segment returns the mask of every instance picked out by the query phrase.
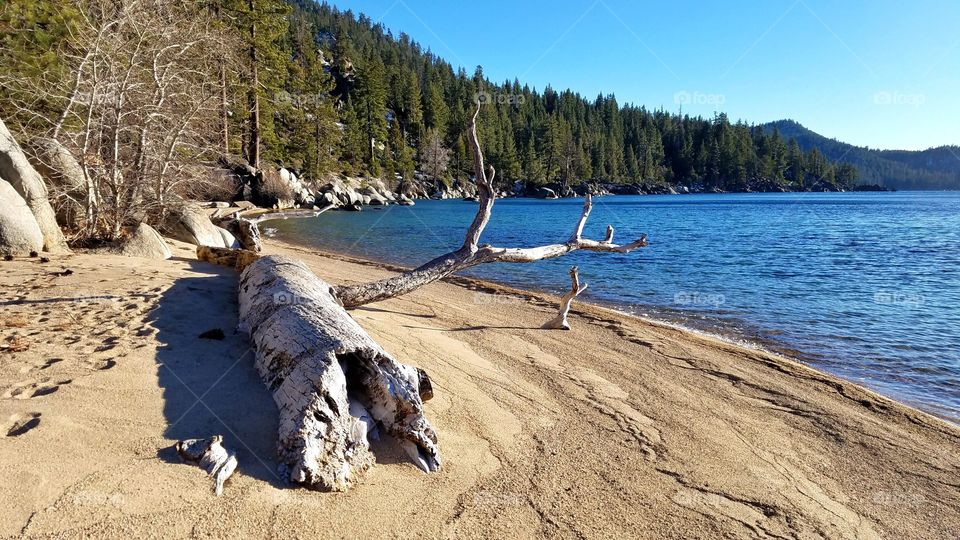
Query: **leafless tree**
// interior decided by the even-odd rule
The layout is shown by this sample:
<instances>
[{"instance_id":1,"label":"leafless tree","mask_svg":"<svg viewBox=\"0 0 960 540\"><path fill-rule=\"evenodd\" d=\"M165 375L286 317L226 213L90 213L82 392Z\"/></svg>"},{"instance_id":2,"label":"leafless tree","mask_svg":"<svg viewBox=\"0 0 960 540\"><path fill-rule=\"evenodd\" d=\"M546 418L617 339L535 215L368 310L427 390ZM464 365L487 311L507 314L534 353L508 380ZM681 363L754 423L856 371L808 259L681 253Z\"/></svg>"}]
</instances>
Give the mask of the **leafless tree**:
<instances>
[{"instance_id":1,"label":"leafless tree","mask_svg":"<svg viewBox=\"0 0 960 540\"><path fill-rule=\"evenodd\" d=\"M447 171L449 164L451 155L451 151L443 145L443 139L437 130L432 129L426 133L426 143L422 151L423 152L422 161L425 173L435 180L439 180Z\"/></svg>"},{"instance_id":2,"label":"leafless tree","mask_svg":"<svg viewBox=\"0 0 960 540\"><path fill-rule=\"evenodd\" d=\"M43 76L15 81L8 77L2 83L33 87L30 96L60 105L60 111L44 116L30 102L16 104L27 120L23 128L66 151L84 178L68 181L72 201L83 207L82 235L118 238L123 226L140 220L159 219L187 183L201 182L210 177L202 164L211 160L222 145L221 110L223 95L222 62L236 49L230 38L200 0L77 0L73 6L79 8L80 21L59 51L69 77ZM75 196L79 183L82 197ZM63 163L50 163L51 169Z\"/></svg>"}]
</instances>

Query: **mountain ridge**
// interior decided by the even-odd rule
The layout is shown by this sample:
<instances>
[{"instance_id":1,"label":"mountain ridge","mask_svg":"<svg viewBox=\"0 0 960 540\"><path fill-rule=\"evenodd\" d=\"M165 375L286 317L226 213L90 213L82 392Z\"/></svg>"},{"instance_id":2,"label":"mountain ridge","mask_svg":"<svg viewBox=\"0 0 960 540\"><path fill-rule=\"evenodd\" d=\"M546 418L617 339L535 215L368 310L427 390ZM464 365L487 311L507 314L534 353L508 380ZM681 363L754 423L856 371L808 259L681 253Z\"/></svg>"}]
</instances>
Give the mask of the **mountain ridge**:
<instances>
[{"instance_id":1,"label":"mountain ridge","mask_svg":"<svg viewBox=\"0 0 960 540\"><path fill-rule=\"evenodd\" d=\"M883 150L855 145L822 135L810 129L793 119L781 119L759 125L768 133L778 132L781 137L796 140L802 150L808 151L816 147L830 162L848 162L855 166L859 173L859 184L874 184L893 189L960 189L960 145L943 145L922 150Z\"/></svg>"}]
</instances>

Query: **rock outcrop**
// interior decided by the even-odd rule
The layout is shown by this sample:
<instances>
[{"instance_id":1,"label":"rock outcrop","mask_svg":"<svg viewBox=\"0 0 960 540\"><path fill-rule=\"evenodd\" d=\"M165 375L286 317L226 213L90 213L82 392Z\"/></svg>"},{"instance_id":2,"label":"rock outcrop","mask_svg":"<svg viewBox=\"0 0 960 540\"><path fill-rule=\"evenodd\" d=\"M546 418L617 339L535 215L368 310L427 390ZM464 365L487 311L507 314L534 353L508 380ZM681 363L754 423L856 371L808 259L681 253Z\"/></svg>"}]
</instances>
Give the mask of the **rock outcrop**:
<instances>
[{"instance_id":1,"label":"rock outcrop","mask_svg":"<svg viewBox=\"0 0 960 540\"><path fill-rule=\"evenodd\" d=\"M68 253L69 249L48 199L47 189L42 177L30 163L20 146L2 121L0 119L0 177L8 181L29 207L43 235L43 250L56 253Z\"/></svg>"},{"instance_id":2,"label":"rock outcrop","mask_svg":"<svg viewBox=\"0 0 960 540\"><path fill-rule=\"evenodd\" d=\"M293 195L293 200L294 204L290 206L296 206L309 208L316 204L316 195L308 186L303 183L299 177L294 171L284 168L279 168L279 174L280 178L289 188Z\"/></svg>"},{"instance_id":3,"label":"rock outcrop","mask_svg":"<svg viewBox=\"0 0 960 540\"><path fill-rule=\"evenodd\" d=\"M88 197L93 191L87 189L87 180L82 168L73 155L63 144L52 138L39 137L29 141L30 159L36 169L48 183L52 202L59 224L63 226L78 227L85 215L87 202L96 206L97 200L88 201Z\"/></svg>"},{"instance_id":4,"label":"rock outcrop","mask_svg":"<svg viewBox=\"0 0 960 540\"><path fill-rule=\"evenodd\" d=\"M395 188L380 178L339 176L332 174L317 184L306 183L294 169L285 167L257 170L238 157L223 157L220 162L224 172L232 177L238 186L237 199L252 202L261 207L279 209L321 207L332 206L342 210L359 210L364 206L413 205L415 199L459 199L474 200L477 194L476 185L469 180L456 180L448 184L442 181L430 179L420 172L415 172L412 179L397 178Z\"/></svg>"},{"instance_id":5,"label":"rock outcrop","mask_svg":"<svg viewBox=\"0 0 960 540\"><path fill-rule=\"evenodd\" d=\"M342 209L353 210L363 205L384 206L398 203L397 195L379 179L347 177L343 178L333 178L321 187L316 198L317 204L325 206L331 204Z\"/></svg>"},{"instance_id":6,"label":"rock outcrop","mask_svg":"<svg viewBox=\"0 0 960 540\"><path fill-rule=\"evenodd\" d=\"M239 248L240 244L230 232L213 224L208 215L203 209L192 205L186 205L173 214L168 228L172 237L178 240L199 246L227 248Z\"/></svg>"},{"instance_id":7,"label":"rock outcrop","mask_svg":"<svg viewBox=\"0 0 960 540\"><path fill-rule=\"evenodd\" d=\"M5 255L23 256L42 249L44 244L44 238L41 230L33 214L25 201L10 183L0 178L0 254Z\"/></svg>"},{"instance_id":8,"label":"rock outcrop","mask_svg":"<svg viewBox=\"0 0 960 540\"><path fill-rule=\"evenodd\" d=\"M172 257L172 252L160 234L155 229L144 223L141 222L130 237L123 242L119 249L119 253L126 256L164 260Z\"/></svg>"},{"instance_id":9,"label":"rock outcrop","mask_svg":"<svg viewBox=\"0 0 960 540\"><path fill-rule=\"evenodd\" d=\"M545 187L540 187L533 192L533 197L541 199L554 199L559 198L556 192L552 189Z\"/></svg>"}]
</instances>

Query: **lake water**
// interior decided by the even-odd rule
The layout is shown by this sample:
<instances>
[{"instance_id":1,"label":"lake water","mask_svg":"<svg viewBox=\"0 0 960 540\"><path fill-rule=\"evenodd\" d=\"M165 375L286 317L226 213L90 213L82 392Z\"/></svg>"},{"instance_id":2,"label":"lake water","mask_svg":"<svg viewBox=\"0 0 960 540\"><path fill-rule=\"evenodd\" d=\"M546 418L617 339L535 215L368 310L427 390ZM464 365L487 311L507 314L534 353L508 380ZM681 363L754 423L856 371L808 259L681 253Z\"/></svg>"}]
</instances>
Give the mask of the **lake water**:
<instances>
[{"instance_id":1,"label":"lake water","mask_svg":"<svg viewBox=\"0 0 960 540\"><path fill-rule=\"evenodd\" d=\"M900 192L895 193L749 194L663 196L621 196L597 198L584 235L600 239L608 222L616 228L616 241L627 242L643 232L649 234L650 246L626 255L580 252L558 259L531 264L490 264L470 270L469 275L524 288L561 292L569 288L568 267L578 264L582 279L590 286L582 299L792 355L808 363L956 422L960 419L960 193ZM412 207L393 206L359 212L327 212L316 218L270 222L281 240L362 257L413 266L458 247L476 209L475 203L460 201L421 201ZM564 241L570 234L582 208L582 199L543 200L499 199L482 242L500 246L527 246Z\"/></svg>"}]
</instances>

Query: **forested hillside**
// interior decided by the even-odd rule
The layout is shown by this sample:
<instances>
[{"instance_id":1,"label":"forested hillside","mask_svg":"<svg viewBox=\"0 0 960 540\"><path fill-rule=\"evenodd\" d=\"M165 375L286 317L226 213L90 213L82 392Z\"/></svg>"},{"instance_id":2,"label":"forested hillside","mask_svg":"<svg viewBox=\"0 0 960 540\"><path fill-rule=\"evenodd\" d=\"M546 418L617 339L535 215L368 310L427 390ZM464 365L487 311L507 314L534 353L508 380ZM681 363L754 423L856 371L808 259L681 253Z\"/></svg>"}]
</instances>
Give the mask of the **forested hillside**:
<instances>
[{"instance_id":1,"label":"forested hillside","mask_svg":"<svg viewBox=\"0 0 960 540\"><path fill-rule=\"evenodd\" d=\"M479 65L473 72L457 69L402 33L396 35L368 18L308 0L112 1L8 0L0 13L0 83L0 115L26 136L66 136L76 152L103 152L89 147L91 131L112 133L122 142L111 159L128 162L121 174L168 173L171 166L185 172L190 162L214 163L224 153L242 157L256 168L265 162L291 167L316 182L329 173L379 177L391 182L410 180L416 171L443 181L468 178L471 168L464 130L477 98L484 102L479 121L481 142L504 190L518 182L572 186L585 182L640 184L651 190L682 186L697 191L845 190L861 182L923 188L956 187L957 173L946 147L923 154L863 150L820 137L789 121L754 127L721 114L708 119L621 103L613 95L583 96L568 90L534 89L519 81L488 81ZM176 65L177 81L156 78L162 65ZM136 36L152 34L167 47L142 47ZM138 66L136 86L121 78L125 66ZM174 132L177 136L148 149L151 135ZM182 129L173 119L185 119Z\"/></svg>"},{"instance_id":2,"label":"forested hillside","mask_svg":"<svg viewBox=\"0 0 960 540\"><path fill-rule=\"evenodd\" d=\"M314 29L318 45L327 57L335 83L330 95L338 104L344 129L339 162L348 170L373 174L394 173L407 178L415 166L430 169L438 145L450 150L450 175L464 177L470 170L464 131L467 115L478 96L488 104L481 109L480 135L485 151L505 185L519 180L535 184L556 183L570 185L591 180L652 185L682 185L705 190L833 189L852 186L857 174L851 166L830 164L818 151L803 152L788 140L741 122L733 123L723 114L711 118L689 117L618 102L613 94L588 98L572 92L546 88L539 91L517 81L490 82L479 67L471 74L424 50L405 33L396 36L367 18L307 0L296 0L293 19Z\"/></svg>"},{"instance_id":3,"label":"forested hillside","mask_svg":"<svg viewBox=\"0 0 960 540\"><path fill-rule=\"evenodd\" d=\"M875 184L896 189L960 189L960 146L944 146L921 151L877 150L852 145L822 136L791 120L780 120L763 125L768 133L778 132L783 137L795 139L802 150L807 151L817 148L831 161L841 161L851 163L858 169L860 184Z\"/></svg>"}]
</instances>

